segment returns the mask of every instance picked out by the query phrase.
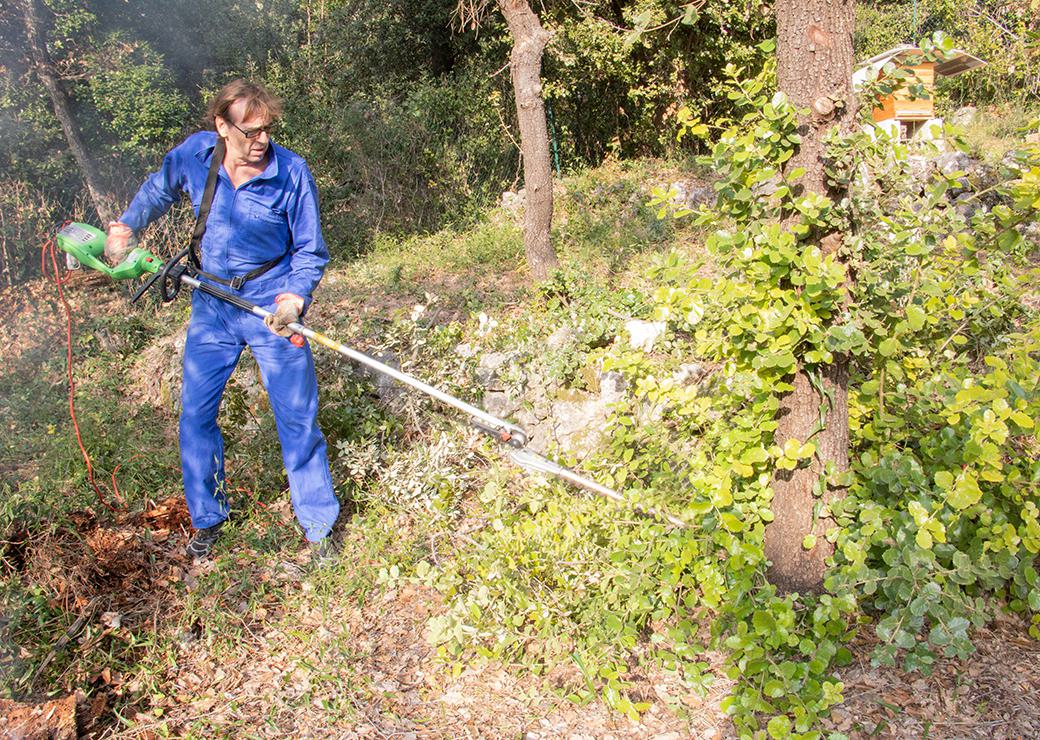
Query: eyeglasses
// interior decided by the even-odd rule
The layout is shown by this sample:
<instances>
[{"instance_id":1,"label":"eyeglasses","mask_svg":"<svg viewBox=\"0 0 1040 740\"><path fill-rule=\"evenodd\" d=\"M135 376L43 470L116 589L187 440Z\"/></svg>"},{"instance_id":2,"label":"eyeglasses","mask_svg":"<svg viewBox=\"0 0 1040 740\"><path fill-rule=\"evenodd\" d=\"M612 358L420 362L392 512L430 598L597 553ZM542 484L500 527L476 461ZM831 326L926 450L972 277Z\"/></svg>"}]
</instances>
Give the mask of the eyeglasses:
<instances>
[{"instance_id":1,"label":"eyeglasses","mask_svg":"<svg viewBox=\"0 0 1040 740\"><path fill-rule=\"evenodd\" d=\"M247 130L242 128L229 119L225 119L228 123L236 129L248 140L254 140L262 133L271 134L275 127L275 123L270 123L264 126Z\"/></svg>"}]
</instances>

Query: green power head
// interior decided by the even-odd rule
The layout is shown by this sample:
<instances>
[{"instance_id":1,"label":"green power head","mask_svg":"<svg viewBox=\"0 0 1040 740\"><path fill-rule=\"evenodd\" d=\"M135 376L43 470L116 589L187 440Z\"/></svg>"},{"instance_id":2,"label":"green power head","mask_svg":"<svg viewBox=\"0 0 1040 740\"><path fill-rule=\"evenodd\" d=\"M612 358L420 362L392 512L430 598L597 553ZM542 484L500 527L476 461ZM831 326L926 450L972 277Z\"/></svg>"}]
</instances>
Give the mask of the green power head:
<instances>
[{"instance_id":1,"label":"green power head","mask_svg":"<svg viewBox=\"0 0 1040 740\"><path fill-rule=\"evenodd\" d=\"M156 273L162 266L162 262L149 251L140 247L133 249L119 265L112 267L102 260L106 238L106 234L96 227L82 223L69 223L58 232L56 239L59 247L82 264L105 274L115 280L135 279L147 273Z\"/></svg>"}]
</instances>

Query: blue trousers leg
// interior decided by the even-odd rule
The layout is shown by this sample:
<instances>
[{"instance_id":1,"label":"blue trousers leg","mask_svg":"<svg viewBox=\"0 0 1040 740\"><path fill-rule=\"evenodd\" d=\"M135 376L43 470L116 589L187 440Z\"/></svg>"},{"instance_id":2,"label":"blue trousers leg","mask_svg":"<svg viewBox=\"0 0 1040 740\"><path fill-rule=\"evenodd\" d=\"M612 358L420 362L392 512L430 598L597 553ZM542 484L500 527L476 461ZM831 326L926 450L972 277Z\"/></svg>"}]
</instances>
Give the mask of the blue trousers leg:
<instances>
[{"instance_id":1,"label":"blue trousers leg","mask_svg":"<svg viewBox=\"0 0 1040 740\"><path fill-rule=\"evenodd\" d=\"M217 424L220 402L227 382L239 359L244 343L233 336L218 312L201 305L201 301L193 300L193 310L185 347L180 426L180 444L185 495L194 528L203 528L215 525L227 519L229 510L224 491L224 441Z\"/></svg>"},{"instance_id":2,"label":"blue trousers leg","mask_svg":"<svg viewBox=\"0 0 1040 740\"><path fill-rule=\"evenodd\" d=\"M315 368L310 347L297 348L285 338L273 334L255 317L243 314L242 319L247 341L258 364L274 413L290 488L290 494L295 513L309 541L316 541L329 534L338 516L340 508L334 493L328 462L326 441L317 424L318 396Z\"/></svg>"}]
</instances>

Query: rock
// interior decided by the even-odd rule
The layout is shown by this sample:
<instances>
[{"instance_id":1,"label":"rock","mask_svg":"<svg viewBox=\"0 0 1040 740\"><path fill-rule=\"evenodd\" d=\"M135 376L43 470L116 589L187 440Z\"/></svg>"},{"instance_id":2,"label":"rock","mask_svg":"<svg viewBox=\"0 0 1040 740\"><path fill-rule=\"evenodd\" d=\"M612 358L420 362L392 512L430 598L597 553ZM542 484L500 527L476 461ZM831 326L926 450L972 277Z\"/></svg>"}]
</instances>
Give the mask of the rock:
<instances>
[{"instance_id":1,"label":"rock","mask_svg":"<svg viewBox=\"0 0 1040 740\"><path fill-rule=\"evenodd\" d=\"M967 154L957 151L941 153L934 161L935 167L944 174L948 176L958 171L965 172L971 171L973 160Z\"/></svg>"},{"instance_id":2,"label":"rock","mask_svg":"<svg viewBox=\"0 0 1040 740\"><path fill-rule=\"evenodd\" d=\"M671 183L669 187L669 192L674 193L670 199L671 204L676 207L683 207L696 210L700 205L713 205L716 200L716 194L711 185L697 180L690 179Z\"/></svg>"},{"instance_id":3,"label":"rock","mask_svg":"<svg viewBox=\"0 0 1040 740\"><path fill-rule=\"evenodd\" d=\"M629 343L632 348L646 352L652 351L655 344L665 333L666 325L664 321L631 320L625 323L625 329L630 333Z\"/></svg>"},{"instance_id":4,"label":"rock","mask_svg":"<svg viewBox=\"0 0 1040 740\"><path fill-rule=\"evenodd\" d=\"M973 106L963 106L955 111L950 118L951 123L963 127L970 126L976 120L977 114L977 109Z\"/></svg>"},{"instance_id":5,"label":"rock","mask_svg":"<svg viewBox=\"0 0 1040 740\"><path fill-rule=\"evenodd\" d=\"M455 348L455 353L460 357L467 359L476 355L477 350L472 344L464 342L465 343L459 343Z\"/></svg>"},{"instance_id":6,"label":"rock","mask_svg":"<svg viewBox=\"0 0 1040 740\"><path fill-rule=\"evenodd\" d=\"M600 399L603 404L611 404L619 402L623 399L627 388L627 381L622 374L614 371L609 371L600 374L599 379Z\"/></svg>"},{"instance_id":7,"label":"rock","mask_svg":"<svg viewBox=\"0 0 1040 740\"><path fill-rule=\"evenodd\" d=\"M957 172L966 173L957 179L957 183L948 190L947 196L952 199L957 199L963 194L969 191L974 192L985 191L997 183L999 175L995 167L981 160L973 158L964 153L954 151L944 153L935 158L934 163L937 169L947 177ZM1000 197L995 193L987 193L982 198L983 203L988 207L994 205Z\"/></svg>"},{"instance_id":8,"label":"rock","mask_svg":"<svg viewBox=\"0 0 1040 740\"><path fill-rule=\"evenodd\" d=\"M918 155L912 155L907 157L907 163L911 176L923 184L929 180L934 167L933 161L930 157Z\"/></svg>"},{"instance_id":9,"label":"rock","mask_svg":"<svg viewBox=\"0 0 1040 740\"><path fill-rule=\"evenodd\" d=\"M1017 173L1021 175L1030 169L1020 158L1016 156L1014 150L1009 150L1003 157L1001 161L1001 166L1009 170L1013 173Z\"/></svg>"},{"instance_id":10,"label":"rock","mask_svg":"<svg viewBox=\"0 0 1040 740\"><path fill-rule=\"evenodd\" d=\"M514 355L498 352L490 352L482 355L478 361L476 372L477 381L481 385L487 388L495 388L501 390L500 384L496 383L499 378L501 370L508 365L514 359Z\"/></svg>"},{"instance_id":11,"label":"rock","mask_svg":"<svg viewBox=\"0 0 1040 740\"><path fill-rule=\"evenodd\" d=\"M985 213L988 209L985 204L972 193L968 192L962 192L954 198L954 208L966 221L970 221L970 219L980 211Z\"/></svg>"},{"instance_id":12,"label":"rock","mask_svg":"<svg viewBox=\"0 0 1040 740\"><path fill-rule=\"evenodd\" d=\"M519 399L514 399L505 391L496 390L485 393L483 400L483 407L488 413L501 418L506 418L516 413L521 408L521 403Z\"/></svg>"},{"instance_id":13,"label":"rock","mask_svg":"<svg viewBox=\"0 0 1040 740\"><path fill-rule=\"evenodd\" d=\"M598 399L580 401L562 400L553 403L551 416L553 437L560 446L568 452L580 457L590 454L599 443L607 417L606 406Z\"/></svg>"},{"instance_id":14,"label":"rock","mask_svg":"<svg viewBox=\"0 0 1040 740\"><path fill-rule=\"evenodd\" d=\"M546 340L547 347L554 349L559 349L577 341L578 335L576 330L570 326L561 326L554 331Z\"/></svg>"},{"instance_id":15,"label":"rock","mask_svg":"<svg viewBox=\"0 0 1040 740\"><path fill-rule=\"evenodd\" d=\"M693 384L699 381L707 373L707 368L700 363L695 362L693 363L683 363L673 375L673 379L676 384L682 386Z\"/></svg>"},{"instance_id":16,"label":"rock","mask_svg":"<svg viewBox=\"0 0 1040 740\"><path fill-rule=\"evenodd\" d=\"M949 196L958 196L966 191L971 189L972 185L967 175L972 169L973 161L967 154L957 151L943 152L933 161L937 170L948 177L958 172L965 173L958 178L956 185L952 186L948 192Z\"/></svg>"}]
</instances>

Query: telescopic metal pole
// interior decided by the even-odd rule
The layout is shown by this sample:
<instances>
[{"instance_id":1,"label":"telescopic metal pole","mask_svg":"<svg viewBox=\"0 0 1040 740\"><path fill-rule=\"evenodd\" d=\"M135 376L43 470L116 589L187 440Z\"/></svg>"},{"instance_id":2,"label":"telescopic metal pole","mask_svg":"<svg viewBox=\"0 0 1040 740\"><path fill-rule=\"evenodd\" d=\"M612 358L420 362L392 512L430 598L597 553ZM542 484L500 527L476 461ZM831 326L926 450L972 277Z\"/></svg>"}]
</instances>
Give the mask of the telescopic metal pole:
<instances>
[{"instance_id":1,"label":"telescopic metal pole","mask_svg":"<svg viewBox=\"0 0 1040 740\"><path fill-rule=\"evenodd\" d=\"M482 422L474 425L498 441L514 448L511 457L521 467L557 476L593 493L626 505L631 505L637 511L681 528L689 528L683 520L645 505L631 502L620 493L587 478L533 451L525 449L529 436L523 429L448 394L443 391L332 339L298 322L288 324L287 328L337 353L428 395ZM264 319L273 313L242 298L182 272L178 279L195 289L216 297Z\"/></svg>"},{"instance_id":2,"label":"telescopic metal pole","mask_svg":"<svg viewBox=\"0 0 1040 740\"><path fill-rule=\"evenodd\" d=\"M294 332L318 343L331 350L431 396L478 419L495 428L508 432L511 438L520 437L521 446L527 442L527 436L524 430L481 409L454 397L428 384L330 338L300 323L291 323L286 327ZM224 300L252 313L262 319L272 315L272 312L185 274L181 277L181 281L197 289Z\"/></svg>"}]
</instances>

